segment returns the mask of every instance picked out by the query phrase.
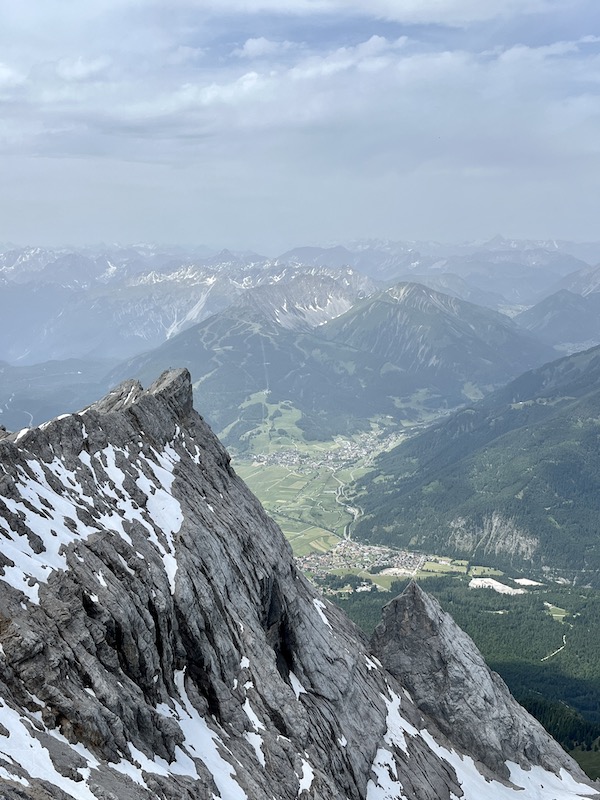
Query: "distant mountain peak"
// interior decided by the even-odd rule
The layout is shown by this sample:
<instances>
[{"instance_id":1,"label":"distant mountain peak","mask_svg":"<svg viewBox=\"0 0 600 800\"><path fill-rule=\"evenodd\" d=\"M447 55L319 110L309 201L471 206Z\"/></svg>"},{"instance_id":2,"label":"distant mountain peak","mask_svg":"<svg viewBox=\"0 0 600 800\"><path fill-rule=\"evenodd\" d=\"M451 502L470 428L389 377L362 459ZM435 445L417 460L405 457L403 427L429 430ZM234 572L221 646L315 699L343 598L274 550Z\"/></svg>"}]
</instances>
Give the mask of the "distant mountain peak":
<instances>
[{"instance_id":1,"label":"distant mountain peak","mask_svg":"<svg viewBox=\"0 0 600 800\"><path fill-rule=\"evenodd\" d=\"M405 300L413 297L428 298L443 296L448 297L421 283L409 281L410 282L401 282L386 290L385 294L399 301Z\"/></svg>"}]
</instances>

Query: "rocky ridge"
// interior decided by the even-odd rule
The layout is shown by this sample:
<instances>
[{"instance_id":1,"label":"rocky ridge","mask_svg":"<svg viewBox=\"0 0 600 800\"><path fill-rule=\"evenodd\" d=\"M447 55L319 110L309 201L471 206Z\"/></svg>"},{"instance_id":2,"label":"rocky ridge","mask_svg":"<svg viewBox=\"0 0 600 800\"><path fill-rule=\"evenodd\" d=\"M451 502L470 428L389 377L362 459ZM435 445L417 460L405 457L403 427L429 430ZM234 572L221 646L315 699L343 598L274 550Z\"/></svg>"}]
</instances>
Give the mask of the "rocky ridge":
<instances>
[{"instance_id":1,"label":"rocky ridge","mask_svg":"<svg viewBox=\"0 0 600 800\"><path fill-rule=\"evenodd\" d=\"M167 372L147 390L129 380L87 410L0 438L0 795L4 800L145 800L158 797L167 800L292 800L393 800L434 800L532 797L557 800L599 795L565 753L492 680L484 696L493 721L495 707L521 721L515 738L509 730L500 749L487 720L459 713L456 706L476 694L486 668L478 662L472 674L460 653L467 646L439 617L439 609L415 587L396 607L403 624L391 625L388 612L376 646L385 666L370 652L368 643L342 613L319 597L295 567L288 543L229 465L228 455L192 406L190 375L183 370ZM449 677L461 673L456 688L431 708L385 645L411 629L411 669L435 687L441 662ZM465 729L474 723L480 748L473 747ZM536 745L523 748L523 738L531 734Z\"/></svg>"},{"instance_id":2,"label":"rocky ridge","mask_svg":"<svg viewBox=\"0 0 600 800\"><path fill-rule=\"evenodd\" d=\"M437 602L413 582L403 593L385 606L382 619L372 637L371 646L385 668L404 684L422 712L434 718L445 734L465 752L484 764L496 775L510 778L506 762L515 762L525 769L534 762L551 771L559 767L568 769L570 759L564 751L558 750L548 733L515 702L502 678L488 668L473 641L456 624ZM485 737L481 735L481 721L486 720Z\"/></svg>"}]
</instances>

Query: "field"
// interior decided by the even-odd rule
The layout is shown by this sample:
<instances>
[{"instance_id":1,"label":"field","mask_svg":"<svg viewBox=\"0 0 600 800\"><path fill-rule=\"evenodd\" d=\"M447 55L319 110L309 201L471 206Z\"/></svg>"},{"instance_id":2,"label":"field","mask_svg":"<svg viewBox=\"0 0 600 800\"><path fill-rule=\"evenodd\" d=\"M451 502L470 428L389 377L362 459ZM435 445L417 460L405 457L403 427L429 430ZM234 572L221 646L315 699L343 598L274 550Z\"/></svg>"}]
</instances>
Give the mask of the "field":
<instances>
[{"instance_id":1,"label":"field","mask_svg":"<svg viewBox=\"0 0 600 800\"><path fill-rule=\"evenodd\" d=\"M437 557L433 556L426 561L419 574L419 578L426 578L429 576L438 576L442 574L466 574L468 562L463 560L455 560L448 558Z\"/></svg>"},{"instance_id":2,"label":"field","mask_svg":"<svg viewBox=\"0 0 600 800\"><path fill-rule=\"evenodd\" d=\"M261 501L268 512L281 528L292 547L295 556L301 558L312 554L327 556L349 532L355 516L360 513L358 509L351 509L346 498L346 489L356 476L367 472L364 454L359 458L357 465L340 467L337 462L342 453L348 453L338 441L329 449L322 443L313 446L305 444L303 450L291 451L283 450L272 452L266 462L237 459L235 469ZM431 555L414 574L421 579L446 575L465 575L468 567L471 576L502 576L501 572L486 566L470 565L466 560L452 559ZM380 591L388 591L399 575L370 571L361 565L338 567L332 559L320 560L321 569L332 575L351 574L374 584Z\"/></svg>"},{"instance_id":3,"label":"field","mask_svg":"<svg viewBox=\"0 0 600 800\"><path fill-rule=\"evenodd\" d=\"M317 462L309 466L291 466L236 462L235 469L261 501L268 512L278 524L292 545L295 555L302 556L312 551L327 552L343 537L348 525L353 521L353 515L345 504L345 487L357 470L338 470L330 466L318 466Z\"/></svg>"},{"instance_id":4,"label":"field","mask_svg":"<svg viewBox=\"0 0 600 800\"><path fill-rule=\"evenodd\" d=\"M553 618L562 623L565 617L569 612L565 609L548 603L544 605L546 605L547 611Z\"/></svg>"},{"instance_id":5,"label":"field","mask_svg":"<svg viewBox=\"0 0 600 800\"><path fill-rule=\"evenodd\" d=\"M332 570L330 574L336 574L341 575L352 574L364 580L372 582L380 591L389 592L393 583L398 581L398 575L378 574L373 574L361 569L339 569L337 570Z\"/></svg>"},{"instance_id":6,"label":"field","mask_svg":"<svg viewBox=\"0 0 600 800\"><path fill-rule=\"evenodd\" d=\"M402 431L391 435L376 420L372 420L372 431L350 437L338 437L329 441L307 442L297 427L298 412L284 403L276 405L267 404L262 392L261 397L253 396L249 402L263 401L263 421L249 435L249 448L232 459L234 467L282 530L292 547L295 556L304 560L303 568L319 582L318 576L351 574L372 583L381 591L389 591L392 583L402 575L374 570L359 560L341 565L338 556L332 552L341 541L351 536L353 523L360 518L361 510L352 506L347 490L356 480L370 471L376 455L394 445L407 435ZM471 564L466 560L429 554L417 570L409 569L403 576L411 574L420 579L437 578L444 576L500 577L504 573L488 566ZM547 610L549 614L561 622L566 611L553 606ZM314 559L306 561L307 556L320 556L315 564Z\"/></svg>"},{"instance_id":7,"label":"field","mask_svg":"<svg viewBox=\"0 0 600 800\"><path fill-rule=\"evenodd\" d=\"M266 452L234 459L234 468L260 500L267 511L280 527L291 545L295 556L301 558L318 555L317 566L304 562L302 567L320 583L324 574L337 575L351 574L372 583L381 591L389 591L392 584L402 575L370 570L368 566L357 561L340 566L339 558L330 551L351 534L352 523L360 516L360 510L351 506L345 492L355 479L368 471L377 446L376 439L366 440L365 435L346 440L339 438L333 442L310 443L295 441L295 448L283 447L272 437L269 441L256 437L267 448ZM445 576L502 577L502 571L483 565L474 565L465 560L429 554L416 571L405 572L420 579L437 578ZM561 621L566 613L564 609L549 607L548 614Z\"/></svg>"},{"instance_id":8,"label":"field","mask_svg":"<svg viewBox=\"0 0 600 800\"><path fill-rule=\"evenodd\" d=\"M374 419L371 425L373 431L327 441L306 441L296 424L300 413L285 403L271 405L263 402L265 412L262 423L247 434L244 451L233 455L232 465L277 523L291 543L296 556L303 556L313 552L327 552L349 532L349 527L359 512L351 507L346 496L348 486L368 472L376 455L395 444L405 435L402 431L390 433Z\"/></svg>"}]
</instances>

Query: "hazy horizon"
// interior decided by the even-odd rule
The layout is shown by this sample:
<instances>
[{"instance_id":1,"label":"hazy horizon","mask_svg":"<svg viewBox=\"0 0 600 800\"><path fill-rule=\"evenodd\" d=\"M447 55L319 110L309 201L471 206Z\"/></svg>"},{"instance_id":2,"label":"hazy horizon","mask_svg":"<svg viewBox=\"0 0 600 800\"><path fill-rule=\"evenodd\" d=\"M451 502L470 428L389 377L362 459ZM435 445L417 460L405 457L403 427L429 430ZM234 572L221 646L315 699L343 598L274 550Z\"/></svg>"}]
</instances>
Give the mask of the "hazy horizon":
<instances>
[{"instance_id":1,"label":"hazy horizon","mask_svg":"<svg viewBox=\"0 0 600 800\"><path fill-rule=\"evenodd\" d=\"M600 236L595 241L567 240L551 237L540 239L533 237L510 237L499 233L489 238L480 237L471 240L453 241L406 239L394 240L390 238L380 239L359 238L342 241L315 241L297 242L282 250L273 249L258 251L248 247L229 247L226 242L213 244L204 242L144 241L90 241L79 243L65 241L54 244L43 242L27 242L5 241L0 242L0 250L14 249L37 249L87 251L104 251L113 248L152 248L165 251L180 250L187 254L191 251L197 251L200 258L211 258L223 252L229 252L239 256L252 254L267 258L277 258L292 250L309 248L320 249L346 248L350 251L371 245L376 248L382 245L408 245L417 248L421 245L439 246L440 250L465 247L476 249L500 240L507 243L529 243L543 245L555 244L557 248L561 245L590 246L600 247Z\"/></svg>"}]
</instances>

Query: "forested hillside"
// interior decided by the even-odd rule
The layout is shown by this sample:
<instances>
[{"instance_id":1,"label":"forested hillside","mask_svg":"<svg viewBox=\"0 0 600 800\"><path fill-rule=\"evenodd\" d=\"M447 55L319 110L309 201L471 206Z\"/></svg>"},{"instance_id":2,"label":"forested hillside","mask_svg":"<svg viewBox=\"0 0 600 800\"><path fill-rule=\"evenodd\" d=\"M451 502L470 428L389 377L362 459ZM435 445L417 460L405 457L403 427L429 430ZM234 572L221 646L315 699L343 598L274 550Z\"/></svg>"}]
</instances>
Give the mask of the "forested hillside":
<instances>
[{"instance_id":1,"label":"forested hillside","mask_svg":"<svg viewBox=\"0 0 600 800\"><path fill-rule=\"evenodd\" d=\"M357 501L366 512L353 531L357 538L471 558L475 553L488 563L506 567L560 573L584 583L597 584L600 567L600 348L594 348L524 374L505 388L405 442L378 459L375 471L357 483Z\"/></svg>"}]
</instances>

